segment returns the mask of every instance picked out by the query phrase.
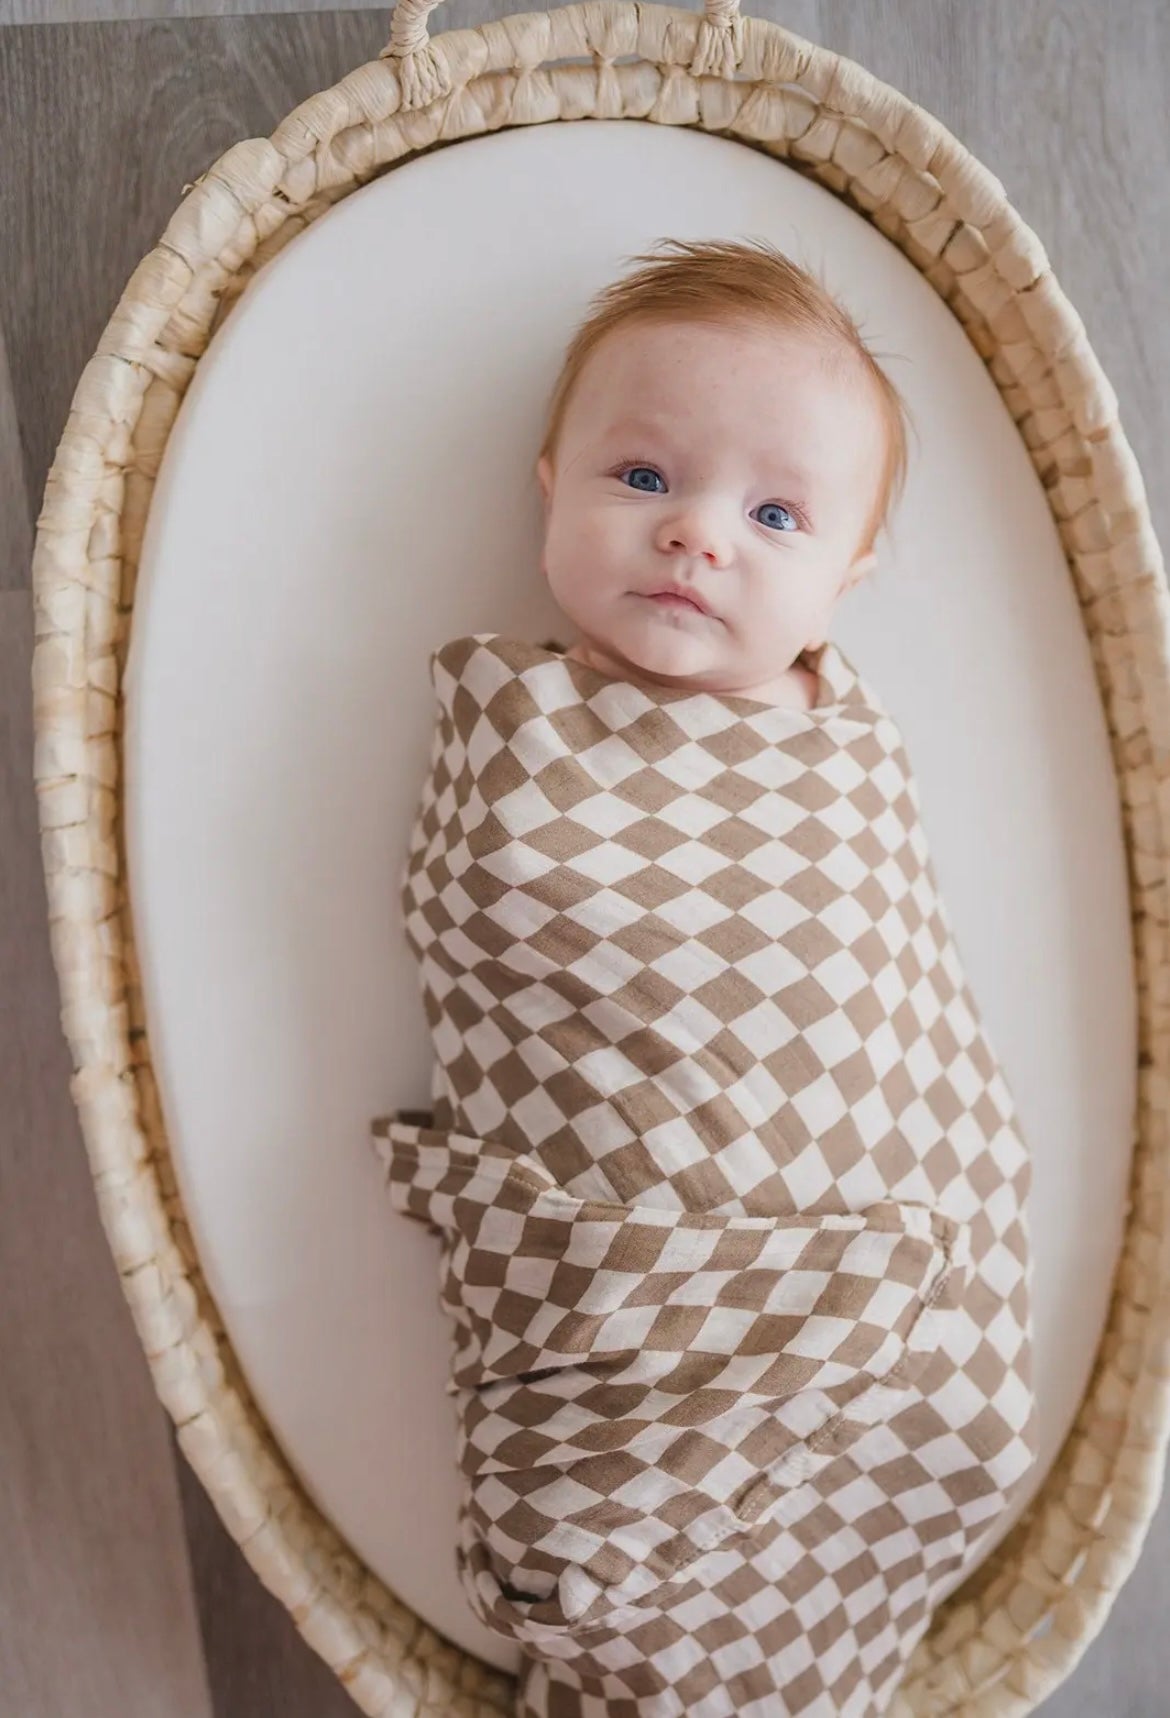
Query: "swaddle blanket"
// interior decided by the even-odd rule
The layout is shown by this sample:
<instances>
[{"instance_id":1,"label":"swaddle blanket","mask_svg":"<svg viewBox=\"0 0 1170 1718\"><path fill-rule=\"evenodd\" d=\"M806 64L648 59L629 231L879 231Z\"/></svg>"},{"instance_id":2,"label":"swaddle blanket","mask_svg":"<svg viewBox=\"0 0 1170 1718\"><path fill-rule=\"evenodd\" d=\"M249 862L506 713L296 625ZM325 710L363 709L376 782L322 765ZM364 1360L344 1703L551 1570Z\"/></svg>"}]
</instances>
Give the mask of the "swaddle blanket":
<instances>
[{"instance_id":1,"label":"swaddle blanket","mask_svg":"<svg viewBox=\"0 0 1170 1718\"><path fill-rule=\"evenodd\" d=\"M429 659L438 708L431 758L402 880L402 903L436 1055L430 1111L400 1110L372 1126L394 1207L439 1234L441 1303L451 1322L461 1488L456 1565L473 1612L522 1649L516 1711L524 1718L860 1717L885 1711L946 1578L971 1565L1035 1458L1026 1201L1031 1167L1009 1094L979 1022L933 873L899 729L834 643L805 654L819 681L811 710L613 680L551 648L484 632L450 641Z\"/></svg>"}]
</instances>

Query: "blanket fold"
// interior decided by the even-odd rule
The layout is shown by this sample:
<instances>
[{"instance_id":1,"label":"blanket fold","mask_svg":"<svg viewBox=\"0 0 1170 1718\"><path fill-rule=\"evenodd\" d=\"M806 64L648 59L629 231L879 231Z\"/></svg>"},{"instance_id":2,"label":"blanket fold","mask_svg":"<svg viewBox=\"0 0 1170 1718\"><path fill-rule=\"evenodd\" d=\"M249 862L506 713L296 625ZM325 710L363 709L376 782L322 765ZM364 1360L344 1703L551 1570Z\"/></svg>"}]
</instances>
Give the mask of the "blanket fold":
<instances>
[{"instance_id":1,"label":"blanket fold","mask_svg":"<svg viewBox=\"0 0 1170 1718\"><path fill-rule=\"evenodd\" d=\"M923 1206L881 1200L862 1213L752 1218L607 1204L568 1197L536 1162L410 1121L401 1113L373 1124L395 1208L432 1226L442 1235L442 1301L457 1331L449 1390L462 1400L461 1468L471 1486L472 1510L494 1488L524 1499L533 1538L518 1551L506 1518L478 1509L483 1536L476 1588L492 1623L521 1639L532 1622L541 1630L596 1623L678 1575L701 1553L764 1519L789 1488L822 1467L864 1429L895 1412L938 1344L938 1318L959 1302L970 1271L967 1227Z\"/></svg>"},{"instance_id":2,"label":"blanket fold","mask_svg":"<svg viewBox=\"0 0 1170 1718\"><path fill-rule=\"evenodd\" d=\"M820 688L811 711L612 680L545 647L486 633L453 640L430 657L438 709L430 760L401 881L404 921L435 1051L430 1107L384 1114L371 1127L394 1209L437 1234L440 1302L450 1321L461 1496L456 1564L469 1603L484 1624L521 1645L518 1718L870 1718L885 1711L948 1575L971 1566L1035 1459L1026 1197L1031 1169L1011 1100L966 985L925 842L912 775L898 729L835 645L808 655Z\"/></svg>"}]
</instances>

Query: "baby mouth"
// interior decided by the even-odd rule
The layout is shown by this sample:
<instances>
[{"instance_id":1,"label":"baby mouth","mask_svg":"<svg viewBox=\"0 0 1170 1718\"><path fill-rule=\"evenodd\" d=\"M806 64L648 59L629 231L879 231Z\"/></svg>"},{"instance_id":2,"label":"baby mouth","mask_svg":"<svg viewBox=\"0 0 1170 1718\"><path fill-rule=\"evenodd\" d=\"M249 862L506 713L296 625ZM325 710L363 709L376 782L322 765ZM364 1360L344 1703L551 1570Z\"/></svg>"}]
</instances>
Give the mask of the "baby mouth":
<instances>
[{"instance_id":1,"label":"baby mouth","mask_svg":"<svg viewBox=\"0 0 1170 1718\"><path fill-rule=\"evenodd\" d=\"M647 600L660 605L672 607L684 611L689 611L704 615L708 613L701 603L679 592L663 590L654 592L646 593Z\"/></svg>"}]
</instances>

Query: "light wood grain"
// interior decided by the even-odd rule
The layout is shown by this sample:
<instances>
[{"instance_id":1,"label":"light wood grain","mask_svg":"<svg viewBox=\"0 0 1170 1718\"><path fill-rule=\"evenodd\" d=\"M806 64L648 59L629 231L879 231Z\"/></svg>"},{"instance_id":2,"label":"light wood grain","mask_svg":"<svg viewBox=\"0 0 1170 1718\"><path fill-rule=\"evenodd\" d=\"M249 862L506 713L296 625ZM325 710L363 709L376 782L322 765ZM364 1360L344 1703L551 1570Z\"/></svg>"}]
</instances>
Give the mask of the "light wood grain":
<instances>
[{"instance_id":1,"label":"light wood grain","mask_svg":"<svg viewBox=\"0 0 1170 1718\"><path fill-rule=\"evenodd\" d=\"M135 1718L139 1712L182 1718L330 1718L354 1707L253 1577L181 1457L176 1465L98 1223L72 1107L48 953L30 777L28 561L30 526L76 381L134 265L153 244L189 182L239 137L267 134L301 100L376 53L388 38L389 6L339 10L307 0L1 0L0 61L0 328L0 537L0 662L4 731L0 780L0 1091L0 1374L0 1458L8 1482L0 1497L0 1711L24 1718ZM1170 116L1163 87L1170 56L1170 6L1142 0L1111 12L1093 0L880 0L745 0L745 7L856 59L936 115L994 172L1041 239L1119 396L1125 428L1143 468L1160 539L1170 544L1170 327L1163 313L1170 214ZM1163 1620L1170 1602L1170 1503L1162 1507L1134 1576L1075 1675L1043 1707L1045 1718L1147 1718L1165 1710L1170 1651ZM431 23L437 32L528 8L492 0L447 0ZM134 22L69 22L121 12Z\"/></svg>"}]
</instances>

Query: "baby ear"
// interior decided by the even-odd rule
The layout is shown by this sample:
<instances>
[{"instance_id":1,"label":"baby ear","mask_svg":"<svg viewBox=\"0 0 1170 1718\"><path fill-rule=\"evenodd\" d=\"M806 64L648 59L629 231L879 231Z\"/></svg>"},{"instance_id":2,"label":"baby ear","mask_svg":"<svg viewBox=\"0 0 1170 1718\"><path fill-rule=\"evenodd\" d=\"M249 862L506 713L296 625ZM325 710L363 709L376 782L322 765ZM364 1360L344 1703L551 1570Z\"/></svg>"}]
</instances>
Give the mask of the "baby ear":
<instances>
[{"instance_id":1,"label":"baby ear","mask_svg":"<svg viewBox=\"0 0 1170 1718\"><path fill-rule=\"evenodd\" d=\"M877 565L877 552L872 550L858 557L849 567L842 589L849 589L861 581Z\"/></svg>"},{"instance_id":2,"label":"baby ear","mask_svg":"<svg viewBox=\"0 0 1170 1718\"><path fill-rule=\"evenodd\" d=\"M536 473L542 492L546 506L551 499L552 471L551 463L547 457L543 455L537 460Z\"/></svg>"}]
</instances>

